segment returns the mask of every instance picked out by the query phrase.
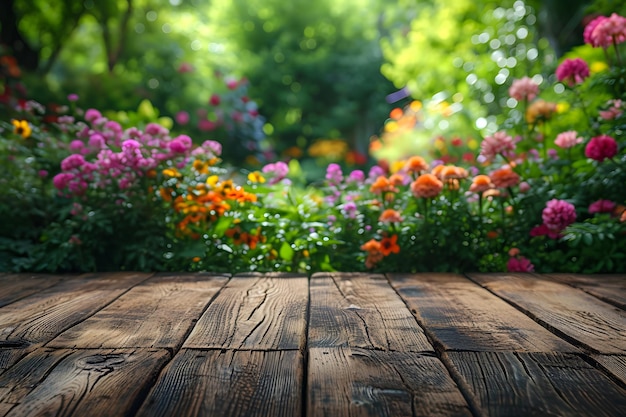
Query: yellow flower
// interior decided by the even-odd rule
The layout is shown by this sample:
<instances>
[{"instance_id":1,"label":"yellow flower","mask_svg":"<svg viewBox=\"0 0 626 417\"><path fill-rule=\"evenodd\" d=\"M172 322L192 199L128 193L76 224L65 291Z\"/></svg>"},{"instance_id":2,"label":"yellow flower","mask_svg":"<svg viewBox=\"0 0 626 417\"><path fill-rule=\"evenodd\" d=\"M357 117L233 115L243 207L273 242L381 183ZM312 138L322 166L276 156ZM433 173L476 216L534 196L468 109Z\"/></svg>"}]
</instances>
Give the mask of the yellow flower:
<instances>
[{"instance_id":1,"label":"yellow flower","mask_svg":"<svg viewBox=\"0 0 626 417\"><path fill-rule=\"evenodd\" d=\"M259 171L253 171L255 172L250 172L247 177L250 182L255 183L264 183L267 181L266 180Z\"/></svg>"},{"instance_id":2,"label":"yellow flower","mask_svg":"<svg viewBox=\"0 0 626 417\"><path fill-rule=\"evenodd\" d=\"M206 184L212 188L216 186L219 180L219 177L216 175L210 175L206 180Z\"/></svg>"},{"instance_id":3,"label":"yellow flower","mask_svg":"<svg viewBox=\"0 0 626 417\"><path fill-rule=\"evenodd\" d=\"M181 175L176 168L167 168L162 171L163 175L169 176L170 177L174 177L178 178L182 176Z\"/></svg>"},{"instance_id":4,"label":"yellow flower","mask_svg":"<svg viewBox=\"0 0 626 417\"><path fill-rule=\"evenodd\" d=\"M12 120L12 124L14 125L14 133L21 135L24 139L26 139L31 136L32 130L29 124L26 120L14 120L16 119Z\"/></svg>"}]
</instances>

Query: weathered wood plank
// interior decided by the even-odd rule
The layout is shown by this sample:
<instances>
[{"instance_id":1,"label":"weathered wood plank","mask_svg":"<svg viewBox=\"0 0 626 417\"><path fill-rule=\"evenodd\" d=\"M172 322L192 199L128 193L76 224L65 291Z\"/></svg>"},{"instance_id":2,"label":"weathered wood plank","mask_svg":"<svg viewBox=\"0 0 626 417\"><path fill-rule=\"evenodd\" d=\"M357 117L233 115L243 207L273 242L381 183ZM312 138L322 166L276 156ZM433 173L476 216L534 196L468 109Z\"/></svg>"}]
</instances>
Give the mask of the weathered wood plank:
<instances>
[{"instance_id":1,"label":"weathered wood plank","mask_svg":"<svg viewBox=\"0 0 626 417\"><path fill-rule=\"evenodd\" d=\"M319 273L312 276L310 283L310 313L308 335L308 347L346 346L395 351L417 352L434 350L424 333L402 300L391 287L383 275L339 273Z\"/></svg>"},{"instance_id":2,"label":"weathered wood plank","mask_svg":"<svg viewBox=\"0 0 626 417\"><path fill-rule=\"evenodd\" d=\"M309 354L307 416L412 416L472 416L470 409L459 390L440 361L430 354L365 350L356 348L311 348Z\"/></svg>"},{"instance_id":3,"label":"weathered wood plank","mask_svg":"<svg viewBox=\"0 0 626 417\"><path fill-rule=\"evenodd\" d=\"M24 347L22 348L18 347L0 347L0 376L2 374L22 357L26 355L33 348Z\"/></svg>"},{"instance_id":4,"label":"weathered wood plank","mask_svg":"<svg viewBox=\"0 0 626 417\"><path fill-rule=\"evenodd\" d=\"M144 349L131 351L113 350L87 350L73 351L65 357L65 352L56 354L62 357L60 361L40 359L37 355L50 355L48 350L38 349L14 366L25 369L20 373L27 378L26 370L36 370L35 366L30 361L52 367L35 371L45 379L38 384L15 405L7 415L8 417L29 416L120 416L127 415L136 408L170 356L167 350L154 350ZM14 380L15 388L9 385L8 389L13 393L23 392L27 387L24 379ZM16 397L12 395L11 400L16 401Z\"/></svg>"},{"instance_id":5,"label":"weathered wood plank","mask_svg":"<svg viewBox=\"0 0 626 417\"><path fill-rule=\"evenodd\" d=\"M6 305L52 286L61 281L64 277L60 275L44 274L6 274L0 277L0 307Z\"/></svg>"},{"instance_id":6,"label":"weathered wood plank","mask_svg":"<svg viewBox=\"0 0 626 417\"><path fill-rule=\"evenodd\" d=\"M538 275L509 273L511 274L471 274L470 277L481 285L505 299L545 326L567 338L574 343L598 353L607 353L622 354L626 353L626 312L614 306L607 304L580 290Z\"/></svg>"},{"instance_id":7,"label":"weathered wood plank","mask_svg":"<svg viewBox=\"0 0 626 417\"><path fill-rule=\"evenodd\" d=\"M223 348L246 349L303 349L306 336L306 320L308 296L308 281L306 276L283 276L279 274L267 275L236 276L231 279L213 301L199 320L182 347L189 348Z\"/></svg>"},{"instance_id":8,"label":"weathered wood plank","mask_svg":"<svg viewBox=\"0 0 626 417\"><path fill-rule=\"evenodd\" d=\"M454 372L460 375L470 388L481 407L491 416L523 417L532 416L626 416L626 391L617 385L599 370L594 368L576 355L556 353L478 352L446 352L446 356L452 365Z\"/></svg>"},{"instance_id":9,"label":"weathered wood plank","mask_svg":"<svg viewBox=\"0 0 626 417\"><path fill-rule=\"evenodd\" d=\"M154 348L163 347L178 348L194 323L200 316L209 302L228 280L226 276L203 274L180 274L174 275L162 274L151 278L136 286L109 305L86 320L62 333L47 345L59 348L128 348L139 347Z\"/></svg>"},{"instance_id":10,"label":"weathered wood plank","mask_svg":"<svg viewBox=\"0 0 626 417\"><path fill-rule=\"evenodd\" d=\"M182 349L165 369L137 415L139 417L175 416L179 417L194 416L216 417L255 416L291 417L301 415L302 405L303 359L301 351L248 351L218 350L204 351Z\"/></svg>"},{"instance_id":11,"label":"weathered wood plank","mask_svg":"<svg viewBox=\"0 0 626 417\"><path fill-rule=\"evenodd\" d=\"M0 308L0 341L7 343L43 343L50 340L66 329L88 317L116 298L134 285L146 279L150 275L141 273L111 273L113 274L89 275L74 279L69 279L45 290Z\"/></svg>"},{"instance_id":12,"label":"weathered wood plank","mask_svg":"<svg viewBox=\"0 0 626 417\"><path fill-rule=\"evenodd\" d=\"M548 352L552 351L575 352L576 348L551 333L501 299L464 277L457 274L433 273L421 274L389 274L390 282L414 313L420 323L433 338L444 350Z\"/></svg>"},{"instance_id":13,"label":"weathered wood plank","mask_svg":"<svg viewBox=\"0 0 626 417\"><path fill-rule=\"evenodd\" d=\"M579 288L590 294L595 296L604 301L626 310L626 275L599 274L593 275L569 274L562 273L558 274L555 273L542 275Z\"/></svg>"},{"instance_id":14,"label":"weathered wood plank","mask_svg":"<svg viewBox=\"0 0 626 417\"><path fill-rule=\"evenodd\" d=\"M592 355L592 357L605 371L609 373L615 378L620 381L626 386L626 356L620 355L611 356L607 355Z\"/></svg>"}]
</instances>

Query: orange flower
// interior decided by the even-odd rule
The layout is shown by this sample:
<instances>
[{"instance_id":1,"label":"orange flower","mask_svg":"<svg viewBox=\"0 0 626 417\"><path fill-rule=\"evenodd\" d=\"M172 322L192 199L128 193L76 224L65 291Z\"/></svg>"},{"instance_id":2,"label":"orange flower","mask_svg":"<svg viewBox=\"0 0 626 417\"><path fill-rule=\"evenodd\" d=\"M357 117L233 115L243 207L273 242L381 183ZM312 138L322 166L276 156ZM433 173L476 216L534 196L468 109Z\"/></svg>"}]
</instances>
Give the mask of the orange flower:
<instances>
[{"instance_id":1,"label":"orange flower","mask_svg":"<svg viewBox=\"0 0 626 417\"><path fill-rule=\"evenodd\" d=\"M550 119L557 110L557 105L554 103L547 102L543 100L537 100L531 103L526 112L526 119L528 123L532 124Z\"/></svg>"},{"instance_id":2,"label":"orange flower","mask_svg":"<svg viewBox=\"0 0 626 417\"><path fill-rule=\"evenodd\" d=\"M520 178L518 174L513 171L510 167L505 166L489 174L489 176L494 185L499 188L504 188L511 187L516 185L520 183Z\"/></svg>"},{"instance_id":3,"label":"orange flower","mask_svg":"<svg viewBox=\"0 0 626 417\"><path fill-rule=\"evenodd\" d=\"M463 168L452 165L448 165L443 167L439 172L441 174L437 176L442 180L457 179L462 179L467 178L468 174L467 170Z\"/></svg>"},{"instance_id":4,"label":"orange flower","mask_svg":"<svg viewBox=\"0 0 626 417\"><path fill-rule=\"evenodd\" d=\"M390 183L389 179L384 176L379 176L371 186L370 191L376 194L379 194L385 192L396 192L399 190Z\"/></svg>"},{"instance_id":5,"label":"orange flower","mask_svg":"<svg viewBox=\"0 0 626 417\"><path fill-rule=\"evenodd\" d=\"M400 248L397 243L398 235L395 234L390 237L384 237L380 243L380 251L384 256L388 256L392 253L400 253Z\"/></svg>"},{"instance_id":6,"label":"orange flower","mask_svg":"<svg viewBox=\"0 0 626 417\"><path fill-rule=\"evenodd\" d=\"M432 168L434 169L431 170L431 174L435 175L437 178L441 179L442 177L441 173L445 167L444 165L438 165Z\"/></svg>"},{"instance_id":7,"label":"orange flower","mask_svg":"<svg viewBox=\"0 0 626 417\"><path fill-rule=\"evenodd\" d=\"M417 156L413 156L407 160L404 166L404 170L409 173L414 173L418 174L424 171L428 170L428 165L423 157Z\"/></svg>"},{"instance_id":8,"label":"orange flower","mask_svg":"<svg viewBox=\"0 0 626 417\"><path fill-rule=\"evenodd\" d=\"M406 173L405 175L398 173L394 173L389 177L389 181L392 186L399 186L404 185L407 180Z\"/></svg>"},{"instance_id":9,"label":"orange flower","mask_svg":"<svg viewBox=\"0 0 626 417\"><path fill-rule=\"evenodd\" d=\"M474 177L471 185L469 189L472 192L479 193L495 187L495 186L492 182L490 176L481 174Z\"/></svg>"},{"instance_id":10,"label":"orange flower","mask_svg":"<svg viewBox=\"0 0 626 417\"><path fill-rule=\"evenodd\" d=\"M380 252L381 248L381 246L380 242L374 239L372 239L360 246L360 249L371 253L376 252Z\"/></svg>"},{"instance_id":11,"label":"orange flower","mask_svg":"<svg viewBox=\"0 0 626 417\"><path fill-rule=\"evenodd\" d=\"M397 210L391 209L385 209L379 218L379 221L385 223L394 223L401 222L403 219L401 215Z\"/></svg>"},{"instance_id":12,"label":"orange flower","mask_svg":"<svg viewBox=\"0 0 626 417\"><path fill-rule=\"evenodd\" d=\"M411 191L416 198L424 197L422 198L431 198L437 196L441 192L443 188L443 184L435 175L431 174L421 174L411 185Z\"/></svg>"}]
</instances>

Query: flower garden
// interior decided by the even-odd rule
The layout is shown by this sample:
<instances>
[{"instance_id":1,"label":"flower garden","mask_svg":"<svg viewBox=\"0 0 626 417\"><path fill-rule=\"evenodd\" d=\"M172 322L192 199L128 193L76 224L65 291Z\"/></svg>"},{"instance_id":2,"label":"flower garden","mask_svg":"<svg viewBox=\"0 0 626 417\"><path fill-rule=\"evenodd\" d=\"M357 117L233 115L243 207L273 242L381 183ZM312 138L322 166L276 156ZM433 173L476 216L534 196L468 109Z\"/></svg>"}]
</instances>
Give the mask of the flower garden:
<instances>
[{"instance_id":1,"label":"flower garden","mask_svg":"<svg viewBox=\"0 0 626 417\"><path fill-rule=\"evenodd\" d=\"M508 82L508 107L493 133L474 136L470 142L457 138L423 152L354 166L333 162L326 164L324 177L307 182L299 159L286 157L245 168L222 162L222 138L201 139L174 133L156 120L121 122L94 108L81 109L79 96L69 95L66 103L52 107L18 97L13 83L19 79L19 68L8 53L1 58L2 104L12 116L0 122L0 270L41 272L129 270L172 271L401 271L488 271L609 273L626 272L626 68L623 46L626 42L626 18L617 14L597 17L587 24L584 34L587 47L601 52L601 59L590 62L580 57L562 58L551 78L529 75ZM406 107L393 109L387 122L396 127L409 117L420 118L427 110L428 103L413 99ZM369 147L372 156L394 140L389 129Z\"/></svg>"}]
</instances>

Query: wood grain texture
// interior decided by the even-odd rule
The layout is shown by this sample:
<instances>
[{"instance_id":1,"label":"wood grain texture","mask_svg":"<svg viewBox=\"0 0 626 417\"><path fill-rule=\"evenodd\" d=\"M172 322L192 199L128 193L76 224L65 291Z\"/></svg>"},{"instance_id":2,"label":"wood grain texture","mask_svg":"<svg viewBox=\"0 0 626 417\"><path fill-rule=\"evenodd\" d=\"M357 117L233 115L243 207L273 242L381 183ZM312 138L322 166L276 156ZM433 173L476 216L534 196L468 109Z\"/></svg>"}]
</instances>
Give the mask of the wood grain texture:
<instances>
[{"instance_id":1,"label":"wood grain texture","mask_svg":"<svg viewBox=\"0 0 626 417\"><path fill-rule=\"evenodd\" d=\"M194 323L200 316L209 302L228 280L226 276L203 274L160 274L136 286L109 305L86 320L67 330L50 342L48 346L60 348L130 348L137 347L156 348L161 347L178 348Z\"/></svg>"},{"instance_id":2,"label":"wood grain texture","mask_svg":"<svg viewBox=\"0 0 626 417\"><path fill-rule=\"evenodd\" d=\"M472 390L479 403L489 416L525 417L532 416L566 416L570 417L583 416L626 416L626 391L617 385L601 372L573 354L551 353L485 352L446 352L446 356L453 366L453 372L457 372Z\"/></svg>"},{"instance_id":3,"label":"wood grain texture","mask_svg":"<svg viewBox=\"0 0 626 417\"><path fill-rule=\"evenodd\" d=\"M538 275L510 273L512 274L470 274L470 277L486 288L513 304L530 316L552 330L558 332L573 342L597 353L605 353L622 354L626 353L626 312L616 307L603 302L583 291Z\"/></svg>"},{"instance_id":4,"label":"wood grain texture","mask_svg":"<svg viewBox=\"0 0 626 417\"><path fill-rule=\"evenodd\" d=\"M278 275L253 275L251 276L235 276L226 285L202 315L183 346L187 348L223 348L268 350L269 349L304 349L306 334L306 321L308 298L308 281L305 276L285 277Z\"/></svg>"},{"instance_id":5,"label":"wood grain texture","mask_svg":"<svg viewBox=\"0 0 626 417\"><path fill-rule=\"evenodd\" d=\"M595 296L604 301L626 310L626 275L612 274L580 275L582 274L568 274L562 273L560 274L545 274L544 277L552 278L556 280L579 288L590 294Z\"/></svg>"},{"instance_id":6,"label":"wood grain texture","mask_svg":"<svg viewBox=\"0 0 626 417\"><path fill-rule=\"evenodd\" d=\"M448 374L442 363L435 357L429 354L375 351L355 348L312 348L309 352L308 381L307 416L374 416L378 417L391 416L471 416L470 410L459 390Z\"/></svg>"},{"instance_id":7,"label":"wood grain texture","mask_svg":"<svg viewBox=\"0 0 626 417\"><path fill-rule=\"evenodd\" d=\"M462 276L455 274L443 274L425 273L423 274L389 274L390 282L414 313L420 323L441 347L446 350L549 352L553 351L572 352L578 351L575 347L562 340L501 299Z\"/></svg>"},{"instance_id":8,"label":"wood grain texture","mask_svg":"<svg viewBox=\"0 0 626 417\"><path fill-rule=\"evenodd\" d=\"M25 298L0 308L0 341L7 343L22 343L31 344L47 342L64 330L90 316L136 284L146 279L150 274L136 273L115 273L102 275L87 275L77 278L65 280L54 286Z\"/></svg>"},{"instance_id":9,"label":"wood grain texture","mask_svg":"<svg viewBox=\"0 0 626 417\"><path fill-rule=\"evenodd\" d=\"M143 397L156 378L158 373L170 356L166 350L155 350L144 349L135 351L111 350L86 350L74 351L57 362L51 360L46 363L52 367L38 370L39 374L44 376L44 380L37 385L14 406L7 415L9 417L30 416L121 416L129 414ZM22 362L31 360L43 365L44 361L32 356L39 354L39 349L21 361L17 366L21 366ZM23 364L27 368L33 368L32 364Z\"/></svg>"},{"instance_id":10,"label":"wood grain texture","mask_svg":"<svg viewBox=\"0 0 626 417\"><path fill-rule=\"evenodd\" d=\"M0 288L2 288L2 292L0 292L0 307L6 305L52 286L62 280L63 276L59 275L45 274L5 274L0 277Z\"/></svg>"},{"instance_id":11,"label":"wood grain texture","mask_svg":"<svg viewBox=\"0 0 626 417\"><path fill-rule=\"evenodd\" d=\"M214 417L257 416L290 417L301 415L302 401L303 357L300 351L249 351L218 350L204 351L182 349L165 369L137 415L139 417L184 417L197 416Z\"/></svg>"},{"instance_id":12,"label":"wood grain texture","mask_svg":"<svg viewBox=\"0 0 626 417\"><path fill-rule=\"evenodd\" d=\"M375 274L321 273L312 275L310 286L310 314L308 334L308 346L315 347L347 346L392 351L403 351L410 352L433 351L433 347L402 300L391 287L384 276Z\"/></svg>"},{"instance_id":13,"label":"wood grain texture","mask_svg":"<svg viewBox=\"0 0 626 417\"><path fill-rule=\"evenodd\" d=\"M626 356L620 355L613 356L605 355L592 355L592 357L600 366L603 369L626 386Z\"/></svg>"}]
</instances>

